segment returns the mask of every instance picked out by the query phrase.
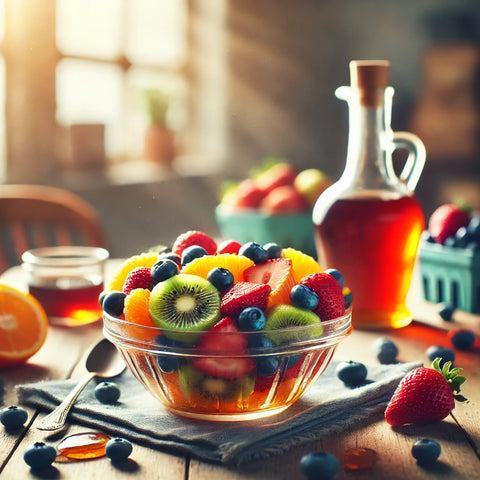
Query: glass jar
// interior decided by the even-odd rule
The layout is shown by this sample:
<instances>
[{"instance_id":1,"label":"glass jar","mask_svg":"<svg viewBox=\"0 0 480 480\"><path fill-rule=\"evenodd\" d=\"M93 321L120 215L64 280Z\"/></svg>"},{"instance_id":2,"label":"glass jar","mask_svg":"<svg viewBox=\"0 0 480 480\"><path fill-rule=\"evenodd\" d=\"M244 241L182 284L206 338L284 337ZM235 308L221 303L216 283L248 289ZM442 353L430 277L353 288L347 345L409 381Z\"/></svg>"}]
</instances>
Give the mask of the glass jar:
<instances>
[{"instance_id":1,"label":"glass jar","mask_svg":"<svg viewBox=\"0 0 480 480\"><path fill-rule=\"evenodd\" d=\"M70 326L79 326L98 321L102 316L102 310L99 301L99 297L104 287L104 265L109 256L109 252L103 248L80 246L56 246L27 250L22 256L23 268L27 275L28 290L43 306L51 324Z\"/></svg>"},{"instance_id":2,"label":"glass jar","mask_svg":"<svg viewBox=\"0 0 480 480\"><path fill-rule=\"evenodd\" d=\"M359 328L399 328L411 322L411 315L405 304L421 234L424 228L424 216L420 205L413 194L425 162L425 149L422 142L415 135L405 132L393 132L390 126L393 88L388 85L389 61L352 61L350 65L351 87L344 86L336 89L336 96L349 104L349 133L346 166L341 178L319 197L313 211L313 219L318 257L322 267L336 268L343 273L346 283L353 293L352 324ZM402 172L397 177L392 160L392 152L399 148L407 150L409 154Z\"/></svg>"}]
</instances>

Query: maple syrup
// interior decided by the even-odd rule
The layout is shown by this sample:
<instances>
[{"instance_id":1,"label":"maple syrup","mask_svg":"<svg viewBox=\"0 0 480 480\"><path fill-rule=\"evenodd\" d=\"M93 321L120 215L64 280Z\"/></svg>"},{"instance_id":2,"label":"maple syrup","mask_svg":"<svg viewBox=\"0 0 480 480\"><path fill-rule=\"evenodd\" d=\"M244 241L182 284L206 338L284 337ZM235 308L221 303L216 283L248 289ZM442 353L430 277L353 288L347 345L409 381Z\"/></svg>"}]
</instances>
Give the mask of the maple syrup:
<instances>
[{"instance_id":1,"label":"maple syrup","mask_svg":"<svg viewBox=\"0 0 480 480\"><path fill-rule=\"evenodd\" d=\"M407 132L392 132L390 122L393 88L388 85L389 61L354 61L350 64L351 78L351 87L339 87L336 92L337 97L348 102L349 110L349 132L346 167L340 179L320 195L314 208L313 219L318 257L321 267L340 269L345 279L345 283L353 294L352 321L355 328L399 328L411 322L411 315L405 305L420 237L424 227L423 212L413 193L425 163L425 148L419 138ZM396 149L408 150L408 157L401 172L397 177L392 160L392 152Z\"/></svg>"},{"instance_id":2,"label":"maple syrup","mask_svg":"<svg viewBox=\"0 0 480 480\"><path fill-rule=\"evenodd\" d=\"M61 453L61 457L79 460L91 459L101 457L106 455L105 449L106 445L110 439L108 435L98 432L82 432L65 437L57 446L57 450Z\"/></svg>"}]
</instances>

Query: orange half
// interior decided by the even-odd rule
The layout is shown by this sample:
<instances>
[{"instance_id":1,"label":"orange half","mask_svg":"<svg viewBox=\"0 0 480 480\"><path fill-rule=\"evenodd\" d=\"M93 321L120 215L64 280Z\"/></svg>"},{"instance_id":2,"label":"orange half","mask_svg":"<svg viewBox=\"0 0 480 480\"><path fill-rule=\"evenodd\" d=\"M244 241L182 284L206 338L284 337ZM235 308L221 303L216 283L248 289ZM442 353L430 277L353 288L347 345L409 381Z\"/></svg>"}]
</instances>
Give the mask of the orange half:
<instances>
[{"instance_id":1,"label":"orange half","mask_svg":"<svg viewBox=\"0 0 480 480\"><path fill-rule=\"evenodd\" d=\"M0 285L0 367L14 365L22 363L32 356L41 348L45 341L48 328L48 320L43 308L37 300L29 294L24 293L14 288L4 285Z\"/></svg>"}]
</instances>

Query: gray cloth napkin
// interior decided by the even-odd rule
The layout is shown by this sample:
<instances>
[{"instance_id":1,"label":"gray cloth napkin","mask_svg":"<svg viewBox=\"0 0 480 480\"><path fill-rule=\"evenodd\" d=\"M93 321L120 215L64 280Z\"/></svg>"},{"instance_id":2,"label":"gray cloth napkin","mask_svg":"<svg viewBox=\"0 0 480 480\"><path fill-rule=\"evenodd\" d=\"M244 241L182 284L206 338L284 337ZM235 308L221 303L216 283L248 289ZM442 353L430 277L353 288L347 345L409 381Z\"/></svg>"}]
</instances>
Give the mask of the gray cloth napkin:
<instances>
[{"instance_id":1,"label":"gray cloth napkin","mask_svg":"<svg viewBox=\"0 0 480 480\"><path fill-rule=\"evenodd\" d=\"M179 454L188 454L203 460L237 465L253 460L284 452L293 447L333 432L350 428L357 422L384 410L396 387L405 374L422 363L417 362L368 366L368 382L363 386L352 389L346 387L336 376L335 369L337 362L332 362L317 382L300 400L279 415L253 421L231 422L215 422L187 419L171 413L149 394L128 371L113 380L121 390L121 397L116 405L102 405L94 396L95 382L91 382L79 397L69 416L69 420L115 436L119 436L157 449ZM70 380L60 381L50 381L17 386L19 403L51 410L66 396L77 382Z\"/></svg>"}]
</instances>

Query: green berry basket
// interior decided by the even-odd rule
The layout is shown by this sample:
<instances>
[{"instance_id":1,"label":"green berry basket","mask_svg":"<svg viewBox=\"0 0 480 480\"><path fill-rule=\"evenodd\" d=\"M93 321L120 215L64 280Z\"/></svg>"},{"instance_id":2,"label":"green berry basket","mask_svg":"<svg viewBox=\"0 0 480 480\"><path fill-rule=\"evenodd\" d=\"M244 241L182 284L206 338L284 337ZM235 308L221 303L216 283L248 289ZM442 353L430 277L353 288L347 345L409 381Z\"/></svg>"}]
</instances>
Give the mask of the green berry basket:
<instances>
[{"instance_id":1,"label":"green berry basket","mask_svg":"<svg viewBox=\"0 0 480 480\"><path fill-rule=\"evenodd\" d=\"M226 205L218 205L215 211L215 216L221 236L225 239L233 239L243 244L250 241L254 241L262 245L267 243L274 242L284 247L292 247L316 258L316 252L311 213L280 215L267 215L254 210L233 208Z\"/></svg>"},{"instance_id":2,"label":"green berry basket","mask_svg":"<svg viewBox=\"0 0 480 480\"><path fill-rule=\"evenodd\" d=\"M428 301L435 302L449 302L456 308L473 313L480 313L480 251L471 249L444 246L440 244L436 244L422 240L419 252L420 268L424 298Z\"/></svg>"}]
</instances>

